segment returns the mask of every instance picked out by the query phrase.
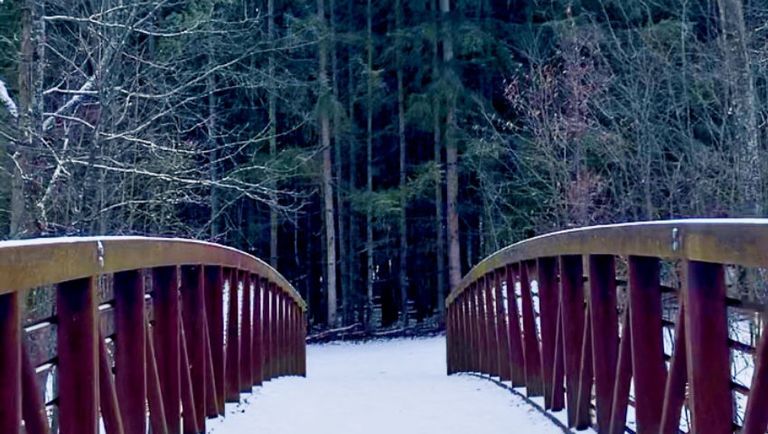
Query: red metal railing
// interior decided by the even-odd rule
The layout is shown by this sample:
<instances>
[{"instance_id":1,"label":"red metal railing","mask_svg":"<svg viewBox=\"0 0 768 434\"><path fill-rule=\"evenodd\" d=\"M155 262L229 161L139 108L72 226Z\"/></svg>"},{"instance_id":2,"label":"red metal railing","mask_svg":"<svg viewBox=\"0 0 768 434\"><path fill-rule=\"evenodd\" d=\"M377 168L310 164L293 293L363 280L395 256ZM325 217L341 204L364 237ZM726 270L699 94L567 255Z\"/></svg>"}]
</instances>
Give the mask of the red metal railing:
<instances>
[{"instance_id":1,"label":"red metal railing","mask_svg":"<svg viewBox=\"0 0 768 434\"><path fill-rule=\"evenodd\" d=\"M762 333L766 268L768 264L768 220L736 220L726 219L654 222L593 227L554 233L512 245L490 256L473 269L447 299L448 373L471 372L498 377L516 387L526 387L527 396L543 398L543 408L554 413L566 409L568 426L580 429L592 427L601 433L637 432L642 433L765 433L768 426L768 334Z\"/></svg>"},{"instance_id":2,"label":"red metal railing","mask_svg":"<svg viewBox=\"0 0 768 434\"><path fill-rule=\"evenodd\" d=\"M285 278L259 259L234 249L199 241L130 237L49 239L0 243L0 433L19 433L23 425L26 434L97 434L101 423L108 434L146 434L148 425L154 434L204 433L207 418L224 414L224 402L239 402L241 392L251 392L253 386L283 375L305 375L305 303Z\"/></svg>"}]
</instances>

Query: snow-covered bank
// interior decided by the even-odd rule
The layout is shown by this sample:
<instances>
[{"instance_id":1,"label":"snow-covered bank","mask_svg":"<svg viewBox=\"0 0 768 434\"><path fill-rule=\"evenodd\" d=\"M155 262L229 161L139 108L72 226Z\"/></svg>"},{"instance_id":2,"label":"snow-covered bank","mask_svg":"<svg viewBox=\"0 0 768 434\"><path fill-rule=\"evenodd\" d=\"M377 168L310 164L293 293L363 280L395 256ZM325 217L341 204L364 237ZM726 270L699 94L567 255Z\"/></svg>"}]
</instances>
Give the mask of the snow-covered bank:
<instances>
[{"instance_id":1,"label":"snow-covered bank","mask_svg":"<svg viewBox=\"0 0 768 434\"><path fill-rule=\"evenodd\" d=\"M486 380L463 375L449 377L445 373L445 341L443 337L404 339L366 343L342 343L308 346L308 378L283 378L269 383L256 391L246 404L239 406L227 406L227 419L210 422L209 432L220 434L260 433L265 434L300 433L325 434L432 434L562 433L561 429L518 397Z\"/></svg>"}]
</instances>

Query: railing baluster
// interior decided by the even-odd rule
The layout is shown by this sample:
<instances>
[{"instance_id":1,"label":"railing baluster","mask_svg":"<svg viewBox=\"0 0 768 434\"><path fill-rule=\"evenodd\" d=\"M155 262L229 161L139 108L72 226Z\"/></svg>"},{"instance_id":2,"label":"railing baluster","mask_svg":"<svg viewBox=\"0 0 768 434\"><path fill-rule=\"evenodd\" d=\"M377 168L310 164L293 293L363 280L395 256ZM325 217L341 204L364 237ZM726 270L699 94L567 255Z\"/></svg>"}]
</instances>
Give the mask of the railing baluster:
<instances>
[{"instance_id":1,"label":"railing baluster","mask_svg":"<svg viewBox=\"0 0 768 434\"><path fill-rule=\"evenodd\" d=\"M576 416L578 412L577 408L579 401L579 384L581 361L583 330L585 320L582 257L578 255L569 255L560 257L561 296L562 330L564 363L565 371L568 424L571 428L577 426Z\"/></svg>"},{"instance_id":2,"label":"railing baluster","mask_svg":"<svg viewBox=\"0 0 768 434\"><path fill-rule=\"evenodd\" d=\"M469 312L469 304L467 292L463 292L459 298L459 308L462 326L461 332L463 347L459 349L461 356L461 372L471 372L472 354L472 345L471 320Z\"/></svg>"},{"instance_id":3,"label":"railing baluster","mask_svg":"<svg viewBox=\"0 0 768 434\"><path fill-rule=\"evenodd\" d=\"M507 306L510 353L511 368L511 380L514 387L525 386L525 373L524 358L521 327L518 312L515 284L515 274L512 266L506 266L506 276Z\"/></svg>"},{"instance_id":4,"label":"railing baluster","mask_svg":"<svg viewBox=\"0 0 768 434\"><path fill-rule=\"evenodd\" d=\"M661 434L673 433L677 433L679 429L681 413L685 398L685 392L687 380L687 357L684 306L684 302L679 303L677 319L675 326L674 346L672 359L670 365L670 370L665 387L665 393L662 413Z\"/></svg>"},{"instance_id":5,"label":"railing baluster","mask_svg":"<svg viewBox=\"0 0 768 434\"><path fill-rule=\"evenodd\" d=\"M240 333L240 390L243 394L251 392L253 383L252 364L252 339L251 335L252 329L251 298L252 291L251 289L250 274L245 272L238 272L239 278L242 282L241 312Z\"/></svg>"},{"instance_id":6,"label":"railing baluster","mask_svg":"<svg viewBox=\"0 0 768 434\"><path fill-rule=\"evenodd\" d=\"M498 340L496 334L496 325L494 319L495 315L495 311L493 299L493 281L490 274L486 274L482 280L482 288L483 298L485 302L485 319L484 323L486 338L486 360L487 372L489 376L499 376L500 370L498 364Z\"/></svg>"},{"instance_id":7,"label":"railing baluster","mask_svg":"<svg viewBox=\"0 0 768 434\"><path fill-rule=\"evenodd\" d=\"M619 346L619 352L617 362L616 375L613 388L611 412L610 434L623 434L625 431L625 427L631 382L633 373L632 362L632 334L630 330L630 308L627 308L622 321L622 334Z\"/></svg>"},{"instance_id":8,"label":"railing baluster","mask_svg":"<svg viewBox=\"0 0 768 434\"><path fill-rule=\"evenodd\" d=\"M21 380L22 368L22 339L21 320L19 295L16 291L11 293L0 295L0 350L0 399L0 432L6 433L16 433L20 431L22 416L22 384Z\"/></svg>"},{"instance_id":9,"label":"railing baluster","mask_svg":"<svg viewBox=\"0 0 768 434\"><path fill-rule=\"evenodd\" d=\"M278 312L278 303L279 289L275 283L271 282L272 293L271 304L271 310L270 331L271 335L270 342L270 378L276 378L280 375L278 367L279 367L278 362L279 358L278 351L278 343L279 345L278 336L279 321Z\"/></svg>"},{"instance_id":10,"label":"railing baluster","mask_svg":"<svg viewBox=\"0 0 768 434\"><path fill-rule=\"evenodd\" d=\"M263 290L262 322L263 358L262 369L263 367L263 381L269 381L272 377L271 371L272 353L272 333L271 329L272 325L272 286L270 281L265 280Z\"/></svg>"},{"instance_id":11,"label":"railing baluster","mask_svg":"<svg viewBox=\"0 0 768 434\"><path fill-rule=\"evenodd\" d=\"M690 404L692 416L692 432L723 433L731 433L733 413L732 396L730 388L730 351L727 344L728 332L724 271L722 265L693 261L688 261L687 286L684 290L685 298L686 343L687 351L688 371L691 393Z\"/></svg>"},{"instance_id":12,"label":"railing baluster","mask_svg":"<svg viewBox=\"0 0 768 434\"><path fill-rule=\"evenodd\" d=\"M615 258L611 255L589 255L589 318L592 332L590 337L592 345L596 402L596 416L598 432L607 433L610 428L613 389L618 355L618 319L615 270Z\"/></svg>"},{"instance_id":13,"label":"railing baluster","mask_svg":"<svg viewBox=\"0 0 768 434\"><path fill-rule=\"evenodd\" d=\"M575 427L580 430L590 427L591 423L590 411L593 382L593 350L591 337L592 331L590 320L585 320L581 342L582 346L580 360L578 397L576 409ZM589 307L587 307L587 317L589 314Z\"/></svg>"},{"instance_id":14,"label":"railing baluster","mask_svg":"<svg viewBox=\"0 0 768 434\"><path fill-rule=\"evenodd\" d=\"M59 372L59 434L96 434L98 430L98 330L96 292L94 277L60 283L57 287L57 305L58 323L57 332Z\"/></svg>"},{"instance_id":15,"label":"railing baluster","mask_svg":"<svg viewBox=\"0 0 768 434\"><path fill-rule=\"evenodd\" d=\"M156 361L156 354L152 335L148 327L146 330L146 356L147 386L147 400L149 408L150 424L152 434L168 434L168 428L162 396L162 391L159 380L159 376Z\"/></svg>"},{"instance_id":16,"label":"railing baluster","mask_svg":"<svg viewBox=\"0 0 768 434\"><path fill-rule=\"evenodd\" d=\"M214 394L218 407L217 411L219 415L224 415L225 389L225 381L224 377L225 369L224 324L223 308L224 304L223 296L224 286L223 268L219 266L204 266L205 278L205 287L208 333L210 344L210 350L212 358L215 383L215 389Z\"/></svg>"},{"instance_id":17,"label":"railing baluster","mask_svg":"<svg viewBox=\"0 0 768 434\"><path fill-rule=\"evenodd\" d=\"M666 376L666 368L663 349L662 330L661 295L659 279L659 262L657 258L630 256L629 261L630 328L632 336L632 363L633 367L637 425L637 434L656 433L660 430Z\"/></svg>"},{"instance_id":18,"label":"railing baluster","mask_svg":"<svg viewBox=\"0 0 768 434\"><path fill-rule=\"evenodd\" d=\"M169 433L176 434L181 433L181 413L180 338L180 319L178 281L178 267L162 267L153 269L153 293L154 325L153 330L157 347L157 363L161 386L163 393L163 401Z\"/></svg>"},{"instance_id":19,"label":"railing baluster","mask_svg":"<svg viewBox=\"0 0 768 434\"><path fill-rule=\"evenodd\" d=\"M552 375L552 388L551 411L559 411L565 408L565 388L564 379L565 371L564 360L563 310L562 304L558 303L557 308L556 320L557 322L555 336Z\"/></svg>"},{"instance_id":20,"label":"railing baluster","mask_svg":"<svg viewBox=\"0 0 768 434\"><path fill-rule=\"evenodd\" d=\"M557 321L558 311L557 268L557 260L553 258L538 258L537 263L537 277L539 297L541 334L541 360L543 376L543 391L546 409L552 409L554 369L555 347L558 319Z\"/></svg>"},{"instance_id":21,"label":"railing baluster","mask_svg":"<svg viewBox=\"0 0 768 434\"><path fill-rule=\"evenodd\" d=\"M225 269L225 278L228 284L228 305L227 326L225 384L226 402L239 402L240 398L240 375L239 362L240 358L239 353L239 298L238 282L236 270L230 269Z\"/></svg>"},{"instance_id":22,"label":"railing baluster","mask_svg":"<svg viewBox=\"0 0 768 434\"><path fill-rule=\"evenodd\" d=\"M480 317L478 309L477 294L477 281L470 286L468 294L470 306L470 311L472 332L472 367L471 372L482 372L482 352L483 354L482 338L479 325Z\"/></svg>"},{"instance_id":23,"label":"railing baluster","mask_svg":"<svg viewBox=\"0 0 768 434\"><path fill-rule=\"evenodd\" d=\"M191 365L188 348L188 339L185 332L185 324L181 321L180 330L180 352L181 374L181 388L182 408L183 434L195 434L203 432L198 422L197 407L197 402L191 369Z\"/></svg>"},{"instance_id":24,"label":"railing baluster","mask_svg":"<svg viewBox=\"0 0 768 434\"><path fill-rule=\"evenodd\" d=\"M498 337L497 341L498 355L499 376L502 381L511 381L508 327L506 317L504 310L504 305L503 294L501 286L501 274L500 270L493 271L493 281L495 304L496 332Z\"/></svg>"},{"instance_id":25,"label":"railing baluster","mask_svg":"<svg viewBox=\"0 0 768 434\"><path fill-rule=\"evenodd\" d=\"M99 333L99 384L100 410L107 434L124 434L125 431L123 423L115 385L108 353L103 335Z\"/></svg>"},{"instance_id":26,"label":"railing baluster","mask_svg":"<svg viewBox=\"0 0 768 434\"><path fill-rule=\"evenodd\" d=\"M741 434L765 434L768 424L768 411L764 410L768 407L768 334L764 327L755 356L756 360L745 416L743 428Z\"/></svg>"},{"instance_id":27,"label":"railing baluster","mask_svg":"<svg viewBox=\"0 0 768 434\"><path fill-rule=\"evenodd\" d=\"M186 345L194 398L196 421L198 429L205 431L206 416L206 381L207 371L206 364L203 319L205 312L205 301L203 291L202 266L181 266L181 287L183 327L183 332L186 336Z\"/></svg>"},{"instance_id":28,"label":"railing baluster","mask_svg":"<svg viewBox=\"0 0 768 434\"><path fill-rule=\"evenodd\" d=\"M22 390L21 394L22 402L22 413L26 434L48 434L50 431L47 414L36 376L35 368L32 364L27 348L22 344ZM113 431L118 434L122 434L122 431ZM100 389L102 383L100 378ZM111 431L106 434L112 434Z\"/></svg>"},{"instance_id":29,"label":"railing baluster","mask_svg":"<svg viewBox=\"0 0 768 434\"><path fill-rule=\"evenodd\" d=\"M531 397L543 395L543 388L541 376L541 362L537 328L536 327L529 275L529 264L524 262L519 264L519 274L521 289L521 296L523 320L525 373L527 391L527 395Z\"/></svg>"},{"instance_id":30,"label":"railing baluster","mask_svg":"<svg viewBox=\"0 0 768 434\"><path fill-rule=\"evenodd\" d=\"M262 308L262 296L263 280L257 274L250 277L254 287L253 298L253 313L252 336L252 360L253 384L257 386L261 386L263 381L263 350L262 335L263 331Z\"/></svg>"},{"instance_id":31,"label":"railing baluster","mask_svg":"<svg viewBox=\"0 0 768 434\"><path fill-rule=\"evenodd\" d=\"M207 315L204 315L202 319L203 325L205 367L206 369L205 381L206 379L205 390L206 403L205 401L206 415L209 418L216 418L219 414L219 404L217 396L217 386L215 375L213 357L210 339L210 334Z\"/></svg>"},{"instance_id":32,"label":"railing baluster","mask_svg":"<svg viewBox=\"0 0 768 434\"><path fill-rule=\"evenodd\" d=\"M146 355L145 307L143 278L138 270L114 273L115 321L116 340L115 349L115 379L117 396L120 406L125 434L146 434Z\"/></svg>"}]
</instances>

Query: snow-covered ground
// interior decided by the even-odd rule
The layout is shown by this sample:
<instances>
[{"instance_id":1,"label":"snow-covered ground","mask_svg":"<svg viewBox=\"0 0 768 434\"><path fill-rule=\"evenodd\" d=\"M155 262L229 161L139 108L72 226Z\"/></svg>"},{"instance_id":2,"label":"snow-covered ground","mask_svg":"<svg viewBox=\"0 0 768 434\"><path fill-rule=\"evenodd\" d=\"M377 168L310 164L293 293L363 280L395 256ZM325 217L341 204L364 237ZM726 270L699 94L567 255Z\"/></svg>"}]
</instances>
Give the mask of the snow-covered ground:
<instances>
[{"instance_id":1,"label":"snow-covered ground","mask_svg":"<svg viewBox=\"0 0 768 434\"><path fill-rule=\"evenodd\" d=\"M308 378L281 378L256 389L243 405L228 405L226 418L209 422L209 432L220 434L258 433L263 434L301 433L324 434L432 434L563 433L562 429L531 407L521 398L487 380L465 375L447 376L445 372L445 340L442 336L433 338L403 339L365 343L340 343L308 346Z\"/></svg>"}]
</instances>

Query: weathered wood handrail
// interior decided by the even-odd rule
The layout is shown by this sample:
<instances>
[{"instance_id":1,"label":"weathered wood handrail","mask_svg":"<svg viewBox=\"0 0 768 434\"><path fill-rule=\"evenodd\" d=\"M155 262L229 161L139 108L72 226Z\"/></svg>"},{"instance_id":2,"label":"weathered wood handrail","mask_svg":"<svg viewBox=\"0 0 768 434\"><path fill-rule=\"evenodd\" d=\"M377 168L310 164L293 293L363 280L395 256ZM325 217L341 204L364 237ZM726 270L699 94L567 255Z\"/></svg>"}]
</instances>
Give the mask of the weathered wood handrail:
<instances>
[{"instance_id":1,"label":"weathered wood handrail","mask_svg":"<svg viewBox=\"0 0 768 434\"><path fill-rule=\"evenodd\" d=\"M448 373L473 372L499 377L517 387L526 387L527 396L543 396L546 411L567 410L568 425L581 430L591 426L601 433L675 433L679 432L764 434L768 426L768 333L763 333L759 316L766 307L752 297L738 296L728 289L748 279L762 289L768 261L768 219L712 219L621 224L569 230L533 238L502 249L473 268L447 299ZM759 343L746 341L739 327L745 323L759 331Z\"/></svg>"},{"instance_id":2,"label":"weathered wood handrail","mask_svg":"<svg viewBox=\"0 0 768 434\"><path fill-rule=\"evenodd\" d=\"M224 402L239 402L241 392L250 393L253 386L282 375L305 375L305 304L298 293L276 270L249 254L212 243L178 239L131 237L89 237L0 242L0 433L19 433L23 423L26 434L46 434L57 431L62 434L98 433L100 421L108 434L145 434L149 425L155 434L204 433L207 418L224 414Z\"/></svg>"}]
</instances>

